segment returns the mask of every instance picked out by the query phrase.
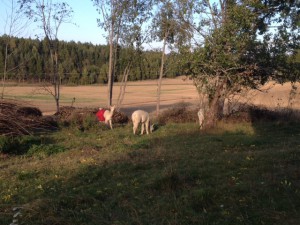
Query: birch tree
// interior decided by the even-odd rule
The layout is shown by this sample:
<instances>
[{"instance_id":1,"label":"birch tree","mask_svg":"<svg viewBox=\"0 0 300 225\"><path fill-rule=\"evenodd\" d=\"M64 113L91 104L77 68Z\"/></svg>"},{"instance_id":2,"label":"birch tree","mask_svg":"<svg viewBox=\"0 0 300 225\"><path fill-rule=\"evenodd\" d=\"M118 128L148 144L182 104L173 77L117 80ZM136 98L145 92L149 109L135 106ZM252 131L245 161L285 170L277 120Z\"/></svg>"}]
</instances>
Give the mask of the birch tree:
<instances>
[{"instance_id":1,"label":"birch tree","mask_svg":"<svg viewBox=\"0 0 300 225\"><path fill-rule=\"evenodd\" d=\"M178 0L174 1L168 0L157 1L156 13L152 22L153 33L152 34L153 40L162 42L161 61L158 81L157 92L156 114L158 117L160 110L160 102L161 94L162 78L164 77L165 69L166 54L167 46L171 48L173 43L178 47L184 46L186 42L190 41L191 35L192 13L192 9L194 1L190 0Z\"/></svg>"},{"instance_id":2,"label":"birch tree","mask_svg":"<svg viewBox=\"0 0 300 225\"><path fill-rule=\"evenodd\" d=\"M58 71L59 65L59 57L58 36L59 30L62 24L67 23L71 23L71 20L73 12L72 8L68 4L64 2L55 2L51 0L19 0L21 7L25 12L28 17L33 20L42 31L45 40L48 45L51 64L52 81L51 82L54 89L50 89L45 86L46 91L48 91L53 97L55 101L56 105L56 111L59 112L60 100L60 88L61 82L60 75Z\"/></svg>"},{"instance_id":3,"label":"birch tree","mask_svg":"<svg viewBox=\"0 0 300 225\"><path fill-rule=\"evenodd\" d=\"M113 85L116 71L115 66L117 63L116 51L118 46L126 45L136 43L138 37L141 33L141 28L143 24L148 18L151 7L152 1L150 0L126 0L122 1L114 0L92 0L100 16L98 20L98 25L102 28L108 33L107 38L109 46L109 55L108 78L107 101L108 106L112 105L113 89ZM124 69L123 76L125 80L129 73L131 62ZM119 100L118 104L122 103Z\"/></svg>"},{"instance_id":4,"label":"birch tree","mask_svg":"<svg viewBox=\"0 0 300 225\"><path fill-rule=\"evenodd\" d=\"M7 73L8 73L16 69L22 62L18 63L20 64L15 67L11 68L8 67L8 59L13 55L15 50L12 39L15 37L20 36L24 33L29 22L25 17L23 13L19 8L19 6L16 0L6 0L8 1L3 1L3 8L5 5L7 9L6 12L4 26L4 35L5 39L4 48L5 49L4 56L4 63L2 78L2 82L1 99L5 98L4 97L5 89L5 85L7 77Z\"/></svg>"},{"instance_id":5,"label":"birch tree","mask_svg":"<svg viewBox=\"0 0 300 225\"><path fill-rule=\"evenodd\" d=\"M114 69L113 71L114 63L114 51L118 42L119 29L121 25L125 10L128 6L129 2L128 0L123 1L113 0L92 0L93 3L101 17L101 18L97 19L99 26L109 33L107 37L109 46L109 54L108 77L107 100L107 105L108 107L112 105L113 90L114 74Z\"/></svg>"}]
</instances>

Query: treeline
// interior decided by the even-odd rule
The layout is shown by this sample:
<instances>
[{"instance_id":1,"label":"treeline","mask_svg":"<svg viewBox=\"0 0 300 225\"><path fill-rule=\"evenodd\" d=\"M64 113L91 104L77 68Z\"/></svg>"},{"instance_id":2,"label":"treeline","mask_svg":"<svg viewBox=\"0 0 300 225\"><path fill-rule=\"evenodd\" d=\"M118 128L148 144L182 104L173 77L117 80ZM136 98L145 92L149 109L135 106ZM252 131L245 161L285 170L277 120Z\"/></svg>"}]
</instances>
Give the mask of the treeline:
<instances>
[{"instance_id":1,"label":"treeline","mask_svg":"<svg viewBox=\"0 0 300 225\"><path fill-rule=\"evenodd\" d=\"M4 73L5 59L7 57L6 81L31 82L40 82L51 81L52 74L51 69L51 59L49 56L49 47L46 41L12 37L8 37L4 35L0 37L0 70L1 78ZM106 83L108 75L109 47L104 45L95 45L87 43L58 41L59 51L59 65L58 72L61 80L61 84L70 85L83 85L101 83ZM127 54L128 49L119 48L116 53L117 57L114 80L117 81L121 80L123 72L128 62L128 56L135 58L130 60L132 62L128 80L135 80L156 79L159 75L161 55L160 51L138 51L133 54ZM167 71L165 71L165 77L174 77L180 73L178 64L175 62L178 55L174 54L170 54L167 61L169 65ZM8 47L6 52L6 46Z\"/></svg>"}]
</instances>

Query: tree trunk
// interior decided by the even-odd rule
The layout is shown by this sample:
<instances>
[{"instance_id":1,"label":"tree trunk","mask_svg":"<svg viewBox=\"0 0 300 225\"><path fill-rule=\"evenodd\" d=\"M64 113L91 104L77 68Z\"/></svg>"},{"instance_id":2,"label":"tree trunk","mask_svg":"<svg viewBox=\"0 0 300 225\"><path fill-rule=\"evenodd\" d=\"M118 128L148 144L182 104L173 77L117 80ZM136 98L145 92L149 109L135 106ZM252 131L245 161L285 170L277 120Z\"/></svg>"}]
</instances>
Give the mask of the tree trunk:
<instances>
[{"instance_id":1,"label":"tree trunk","mask_svg":"<svg viewBox=\"0 0 300 225\"><path fill-rule=\"evenodd\" d=\"M218 119L219 111L219 100L217 96L216 95L210 104L209 109L206 113L203 127L205 128L203 129L209 129L215 127Z\"/></svg>"},{"instance_id":2,"label":"tree trunk","mask_svg":"<svg viewBox=\"0 0 300 225\"><path fill-rule=\"evenodd\" d=\"M222 112L222 107L219 106L225 104L220 101L224 101L224 99L222 95L222 93L224 90L224 85L227 81L227 79L225 77L224 80L220 82L217 86L215 93L213 97L209 103L209 109L205 114L205 118L203 127L205 128L203 129L209 129L215 127L220 116Z\"/></svg>"},{"instance_id":3,"label":"tree trunk","mask_svg":"<svg viewBox=\"0 0 300 225\"><path fill-rule=\"evenodd\" d=\"M122 105L122 103L124 99L127 83L128 77L130 70L131 65L129 64L128 64L125 69L123 75L120 87L120 90L117 102L117 108L120 109Z\"/></svg>"},{"instance_id":4,"label":"tree trunk","mask_svg":"<svg viewBox=\"0 0 300 225\"><path fill-rule=\"evenodd\" d=\"M58 73L58 54L57 50L55 49L54 53L54 73L55 81L54 85L55 91L55 97L57 113L59 112L60 108L60 79ZM57 48L57 43L55 43L55 47L56 49Z\"/></svg>"},{"instance_id":5,"label":"tree trunk","mask_svg":"<svg viewBox=\"0 0 300 225\"><path fill-rule=\"evenodd\" d=\"M166 39L168 35L168 33L167 31L163 40L163 44L162 53L161 62L160 73L158 82L157 95L157 99L156 112L156 116L159 116L160 108L160 101L161 89L162 79L164 71L165 52L166 44Z\"/></svg>"},{"instance_id":6,"label":"tree trunk","mask_svg":"<svg viewBox=\"0 0 300 225\"><path fill-rule=\"evenodd\" d=\"M108 100L107 104L108 107L112 105L112 101L113 87L113 53L114 55L113 48L113 35L114 25L112 22L111 27L109 40L110 48L109 63L108 80L108 87L107 94Z\"/></svg>"},{"instance_id":7,"label":"tree trunk","mask_svg":"<svg viewBox=\"0 0 300 225\"><path fill-rule=\"evenodd\" d=\"M5 45L5 54L4 58L5 56L4 65L4 70L2 80L2 88L1 99L5 98L4 97L4 92L6 79L7 67L8 50L8 40L7 43Z\"/></svg>"}]
</instances>

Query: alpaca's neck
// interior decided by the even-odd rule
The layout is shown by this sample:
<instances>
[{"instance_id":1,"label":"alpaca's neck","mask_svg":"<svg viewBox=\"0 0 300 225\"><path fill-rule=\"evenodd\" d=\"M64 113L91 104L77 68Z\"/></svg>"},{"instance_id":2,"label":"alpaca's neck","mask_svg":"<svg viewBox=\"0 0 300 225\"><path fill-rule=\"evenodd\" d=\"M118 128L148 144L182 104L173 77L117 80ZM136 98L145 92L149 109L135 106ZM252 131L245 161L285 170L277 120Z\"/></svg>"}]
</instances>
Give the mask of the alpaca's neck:
<instances>
[{"instance_id":1,"label":"alpaca's neck","mask_svg":"<svg viewBox=\"0 0 300 225\"><path fill-rule=\"evenodd\" d=\"M109 109L111 110L108 110L110 115L112 115L114 113L114 109Z\"/></svg>"}]
</instances>

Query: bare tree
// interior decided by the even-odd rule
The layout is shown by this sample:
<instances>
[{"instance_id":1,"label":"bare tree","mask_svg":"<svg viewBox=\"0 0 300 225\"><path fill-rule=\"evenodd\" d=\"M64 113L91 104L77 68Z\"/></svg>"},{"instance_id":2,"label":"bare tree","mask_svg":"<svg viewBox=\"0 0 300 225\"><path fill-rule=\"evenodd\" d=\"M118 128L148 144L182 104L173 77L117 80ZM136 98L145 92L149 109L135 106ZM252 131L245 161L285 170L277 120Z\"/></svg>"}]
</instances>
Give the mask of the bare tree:
<instances>
[{"instance_id":1,"label":"bare tree","mask_svg":"<svg viewBox=\"0 0 300 225\"><path fill-rule=\"evenodd\" d=\"M63 23L70 23L72 17L73 11L71 7L67 3L63 2L55 2L55 3L51 0L18 0L21 4L21 8L24 8L26 15L37 23L38 27L42 29L44 36L49 48L49 52L52 68L52 81L51 81L54 91L50 91L50 89L45 89L54 97L56 105L56 111L59 112L60 94L60 84L61 80L58 71L58 56L59 49L58 42L58 33L60 28Z\"/></svg>"},{"instance_id":2,"label":"bare tree","mask_svg":"<svg viewBox=\"0 0 300 225\"><path fill-rule=\"evenodd\" d=\"M17 67L12 68L8 68L8 61L9 57L13 54L15 49L11 42L12 38L18 36L20 36L25 30L29 22L29 21L25 19L22 10L20 10L18 4L16 0L8 0L4 2L4 4L7 8L4 26L5 42L4 50L5 48L4 57L4 64L2 80L2 84L1 99L5 98L4 97L6 78L7 80L7 73L8 73L16 69ZM22 63L21 61L19 65Z\"/></svg>"}]
</instances>

